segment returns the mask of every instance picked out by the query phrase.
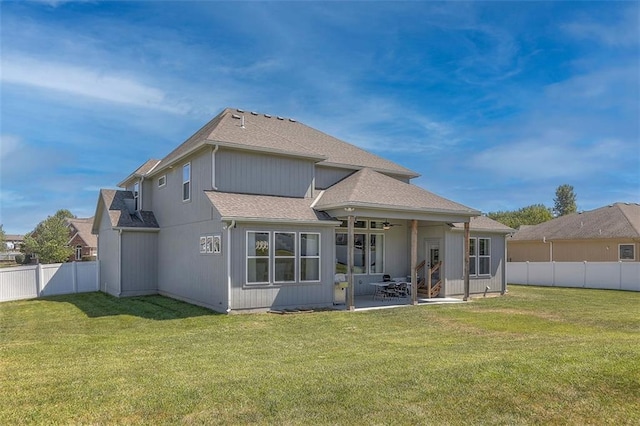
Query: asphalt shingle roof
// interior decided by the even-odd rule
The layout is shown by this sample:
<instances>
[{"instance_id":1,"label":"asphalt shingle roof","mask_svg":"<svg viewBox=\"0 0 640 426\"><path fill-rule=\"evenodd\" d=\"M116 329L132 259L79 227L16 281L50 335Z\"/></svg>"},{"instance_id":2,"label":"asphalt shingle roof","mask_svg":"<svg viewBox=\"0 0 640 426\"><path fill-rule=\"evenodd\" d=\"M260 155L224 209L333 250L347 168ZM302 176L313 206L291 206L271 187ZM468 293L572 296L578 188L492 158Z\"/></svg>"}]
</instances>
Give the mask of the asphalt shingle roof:
<instances>
[{"instance_id":1,"label":"asphalt shingle roof","mask_svg":"<svg viewBox=\"0 0 640 426\"><path fill-rule=\"evenodd\" d=\"M310 127L298 121L286 118L227 108L164 158L155 170L160 170L185 155L208 143L234 147L286 154L311 158L326 164L361 168L366 167L385 172L414 178L419 174L395 163Z\"/></svg>"},{"instance_id":2,"label":"asphalt shingle roof","mask_svg":"<svg viewBox=\"0 0 640 426\"><path fill-rule=\"evenodd\" d=\"M133 193L129 191L102 189L100 192L100 196L107 210L111 223L112 227L133 228L160 228L152 211L139 211L140 215L134 214L130 214L124 199L133 199Z\"/></svg>"},{"instance_id":3,"label":"asphalt shingle roof","mask_svg":"<svg viewBox=\"0 0 640 426\"><path fill-rule=\"evenodd\" d=\"M396 210L401 209L419 211L463 213L463 214L480 215L480 212L463 205L437 195L415 185L403 182L370 169L366 168L354 173L326 190L314 207L323 210L345 205L387 208Z\"/></svg>"},{"instance_id":4,"label":"asphalt shingle roof","mask_svg":"<svg viewBox=\"0 0 640 426\"><path fill-rule=\"evenodd\" d=\"M234 219L238 220L285 221L289 223L302 222L312 222L333 221L331 217L323 212L316 211L310 207L314 199L306 198L296 198L219 192L215 191L204 191L213 206L219 213L223 219L228 220Z\"/></svg>"},{"instance_id":5,"label":"asphalt shingle roof","mask_svg":"<svg viewBox=\"0 0 640 426\"><path fill-rule=\"evenodd\" d=\"M67 219L67 223L75 229L75 230L88 247L97 247L97 235L92 234L92 230L94 219L93 217L89 218L71 218Z\"/></svg>"},{"instance_id":6,"label":"asphalt shingle roof","mask_svg":"<svg viewBox=\"0 0 640 426\"><path fill-rule=\"evenodd\" d=\"M588 211L562 216L534 226L523 227L514 234L511 240L518 241L528 241L545 239L552 240L597 239L624 238L640 238L640 204L632 203L615 203L615 204Z\"/></svg>"},{"instance_id":7,"label":"asphalt shingle roof","mask_svg":"<svg viewBox=\"0 0 640 426\"><path fill-rule=\"evenodd\" d=\"M511 228L486 216L479 216L475 217L472 217L470 221L470 230L475 231L481 231L498 232L507 233L514 232L514 229ZM464 229L464 223L453 223L453 227L457 229Z\"/></svg>"}]
</instances>

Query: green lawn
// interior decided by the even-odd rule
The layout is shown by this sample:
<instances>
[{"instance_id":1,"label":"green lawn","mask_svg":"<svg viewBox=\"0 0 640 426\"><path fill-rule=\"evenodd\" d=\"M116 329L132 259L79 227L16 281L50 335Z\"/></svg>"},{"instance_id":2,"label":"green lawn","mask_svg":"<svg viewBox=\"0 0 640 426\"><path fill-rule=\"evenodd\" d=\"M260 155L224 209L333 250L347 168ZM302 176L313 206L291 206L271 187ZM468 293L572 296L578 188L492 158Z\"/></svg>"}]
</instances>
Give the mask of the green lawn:
<instances>
[{"instance_id":1,"label":"green lawn","mask_svg":"<svg viewBox=\"0 0 640 426\"><path fill-rule=\"evenodd\" d=\"M479 424L640 424L640 293L629 292L511 286L508 296L475 300L466 304L409 307L367 312L322 312L291 315L259 314L225 316L162 297L143 297L118 300L98 292L0 304L0 425L11 424Z\"/></svg>"}]
</instances>

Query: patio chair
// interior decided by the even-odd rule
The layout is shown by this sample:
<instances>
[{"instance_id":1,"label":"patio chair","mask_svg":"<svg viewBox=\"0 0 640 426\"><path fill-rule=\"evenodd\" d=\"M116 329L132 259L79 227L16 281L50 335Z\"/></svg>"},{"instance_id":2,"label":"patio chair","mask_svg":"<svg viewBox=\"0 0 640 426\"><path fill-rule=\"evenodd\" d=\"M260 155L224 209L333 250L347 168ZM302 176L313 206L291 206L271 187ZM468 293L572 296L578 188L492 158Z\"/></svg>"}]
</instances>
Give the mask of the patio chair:
<instances>
[{"instance_id":1,"label":"patio chair","mask_svg":"<svg viewBox=\"0 0 640 426\"><path fill-rule=\"evenodd\" d=\"M390 282L388 286L382 290L384 298L398 298L400 297L397 284L394 282Z\"/></svg>"},{"instance_id":2,"label":"patio chair","mask_svg":"<svg viewBox=\"0 0 640 426\"><path fill-rule=\"evenodd\" d=\"M409 297L409 292L408 285L406 282L402 282L397 284L397 292L400 298L401 297Z\"/></svg>"},{"instance_id":3,"label":"patio chair","mask_svg":"<svg viewBox=\"0 0 640 426\"><path fill-rule=\"evenodd\" d=\"M392 280L390 275L388 274L384 274L383 277L383 282L391 282Z\"/></svg>"}]
</instances>

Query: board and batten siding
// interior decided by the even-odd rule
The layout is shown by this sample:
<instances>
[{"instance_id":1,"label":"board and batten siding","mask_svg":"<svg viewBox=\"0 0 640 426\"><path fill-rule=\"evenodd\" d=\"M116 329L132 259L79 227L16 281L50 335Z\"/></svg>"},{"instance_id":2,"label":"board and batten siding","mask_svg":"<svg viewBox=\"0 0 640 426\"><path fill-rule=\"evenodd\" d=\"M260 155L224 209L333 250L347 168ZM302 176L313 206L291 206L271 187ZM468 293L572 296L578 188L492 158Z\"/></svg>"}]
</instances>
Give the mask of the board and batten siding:
<instances>
[{"instance_id":1,"label":"board and batten siding","mask_svg":"<svg viewBox=\"0 0 640 426\"><path fill-rule=\"evenodd\" d=\"M313 227L264 224L257 223L253 224L238 224L231 232L232 268L231 310L256 310L313 307L325 307L333 305L334 278L334 227ZM321 242L320 275L320 283L295 283L264 285L246 285L246 245L247 231L268 232L278 231L287 232L297 232L296 240L300 232L319 233Z\"/></svg>"},{"instance_id":2,"label":"board and batten siding","mask_svg":"<svg viewBox=\"0 0 640 426\"><path fill-rule=\"evenodd\" d=\"M479 294L484 293L486 286L490 287L487 293L504 292L505 274L505 261L504 257L505 247L505 236L503 235L477 233L472 231L470 234L471 238L491 238L491 276L470 277L469 290L470 294ZM464 249L464 232L445 232L445 239L444 248L447 261L444 273L445 280L444 284L445 292L445 296L456 296L464 294L464 273L463 275L464 263L463 257Z\"/></svg>"},{"instance_id":3,"label":"board and batten siding","mask_svg":"<svg viewBox=\"0 0 640 426\"><path fill-rule=\"evenodd\" d=\"M160 294L205 307L220 312L225 312L227 308L227 280L226 257L228 253L226 239L226 232L223 228L223 223L216 219L178 225L163 228L158 237L158 289ZM221 254L200 254L200 236L220 235L222 239Z\"/></svg>"},{"instance_id":4,"label":"board and batten siding","mask_svg":"<svg viewBox=\"0 0 640 426\"><path fill-rule=\"evenodd\" d=\"M281 156L224 149L222 147L216 154L215 172L216 176L215 183L218 191L229 192L296 197L310 197L312 193L314 165L314 161Z\"/></svg>"},{"instance_id":5,"label":"board and batten siding","mask_svg":"<svg viewBox=\"0 0 640 426\"><path fill-rule=\"evenodd\" d=\"M123 231L121 235L121 262L122 266L121 277L122 283L120 296L131 296L153 294L157 293L157 232Z\"/></svg>"},{"instance_id":6,"label":"board and batten siding","mask_svg":"<svg viewBox=\"0 0 640 426\"><path fill-rule=\"evenodd\" d=\"M355 172L355 170L349 169L329 167L315 166L315 188L321 190L327 189L331 186L347 177Z\"/></svg>"},{"instance_id":7,"label":"board and batten siding","mask_svg":"<svg viewBox=\"0 0 640 426\"><path fill-rule=\"evenodd\" d=\"M211 219L213 207L203 191L212 189L211 148L205 148L179 162L172 168L165 169L153 178L151 201L151 210L154 214L158 223L162 229L187 223L193 223ZM191 163L191 193L190 200L183 202L183 165ZM158 187L158 178L166 175L166 184L162 187ZM143 201L147 207L146 200Z\"/></svg>"},{"instance_id":8,"label":"board and batten siding","mask_svg":"<svg viewBox=\"0 0 640 426\"><path fill-rule=\"evenodd\" d=\"M102 213L99 226L98 251L99 273L99 289L104 292L115 296L119 296L120 288L120 240L119 231L113 229L106 208Z\"/></svg>"}]
</instances>

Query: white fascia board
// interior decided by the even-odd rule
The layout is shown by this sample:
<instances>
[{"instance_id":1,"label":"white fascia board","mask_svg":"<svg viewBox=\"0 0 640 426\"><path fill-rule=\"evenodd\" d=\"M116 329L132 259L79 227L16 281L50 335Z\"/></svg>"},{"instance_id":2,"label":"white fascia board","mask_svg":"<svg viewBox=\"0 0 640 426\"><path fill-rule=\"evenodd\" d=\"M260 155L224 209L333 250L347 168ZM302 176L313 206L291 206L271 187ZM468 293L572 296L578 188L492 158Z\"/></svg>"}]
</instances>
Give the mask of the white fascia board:
<instances>
[{"instance_id":1,"label":"white fascia board","mask_svg":"<svg viewBox=\"0 0 640 426\"><path fill-rule=\"evenodd\" d=\"M221 217L221 221L235 221L238 223L273 223L280 224L301 225L324 226L337 226L341 224L341 221L328 220L324 221L282 219L264 218L238 217Z\"/></svg>"},{"instance_id":2,"label":"white fascia board","mask_svg":"<svg viewBox=\"0 0 640 426\"><path fill-rule=\"evenodd\" d=\"M376 210L383 210L390 214L396 211L416 213L427 214L435 213L436 214L447 214L465 217L471 217L482 216L480 211L471 209L467 210L459 210L424 208L418 208L403 206L393 206L369 203L351 202L346 202L344 203L337 203L332 205L316 207L319 210L326 211L330 210L341 209L349 207Z\"/></svg>"},{"instance_id":3,"label":"white fascia board","mask_svg":"<svg viewBox=\"0 0 640 426\"><path fill-rule=\"evenodd\" d=\"M160 228L139 227L113 227L112 229L114 230L132 232L159 232Z\"/></svg>"}]
</instances>

